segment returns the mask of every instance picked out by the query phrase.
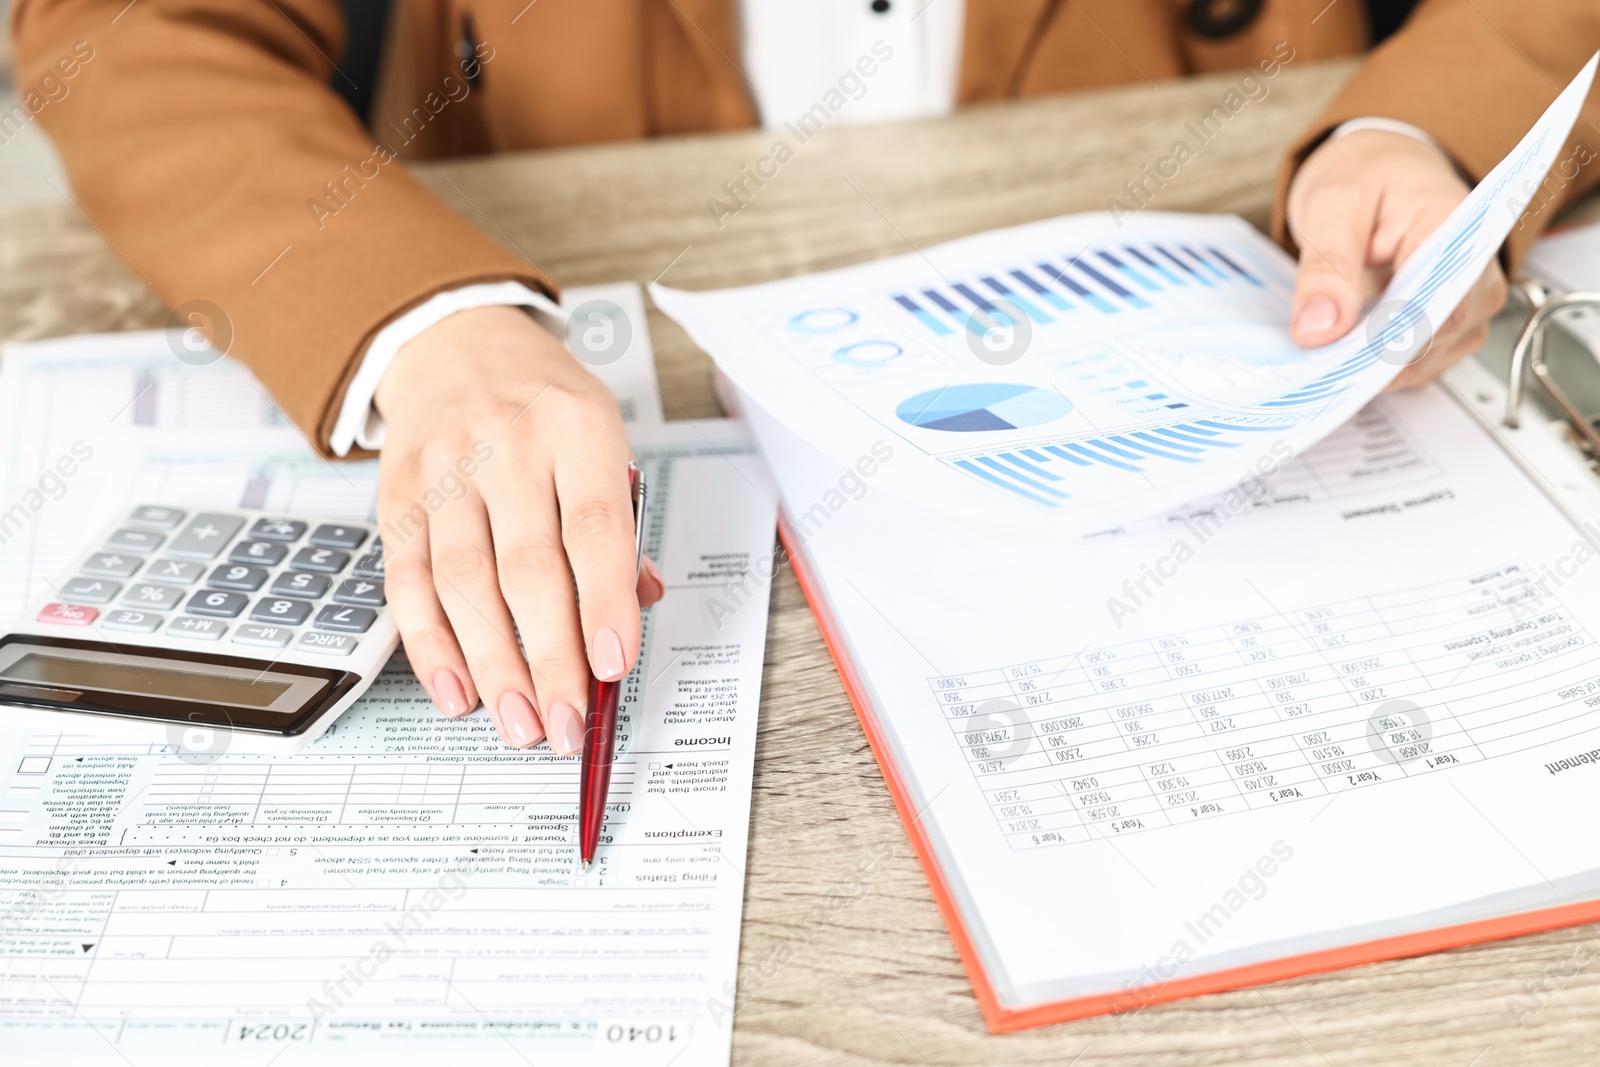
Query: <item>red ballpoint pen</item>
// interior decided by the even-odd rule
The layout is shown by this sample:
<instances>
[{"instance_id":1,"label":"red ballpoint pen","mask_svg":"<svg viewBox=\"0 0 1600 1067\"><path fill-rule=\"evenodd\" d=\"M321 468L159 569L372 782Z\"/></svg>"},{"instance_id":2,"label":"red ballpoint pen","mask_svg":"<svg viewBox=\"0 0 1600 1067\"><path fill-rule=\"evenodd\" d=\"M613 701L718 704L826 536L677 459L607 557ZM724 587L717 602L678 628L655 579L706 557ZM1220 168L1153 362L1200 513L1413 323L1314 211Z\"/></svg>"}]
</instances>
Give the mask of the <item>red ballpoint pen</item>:
<instances>
[{"instance_id":1,"label":"red ballpoint pen","mask_svg":"<svg viewBox=\"0 0 1600 1067\"><path fill-rule=\"evenodd\" d=\"M579 829L580 857L586 872L593 861L604 822L614 755L617 720L623 677L613 681L602 681L591 677L588 690L589 711L586 719L581 758ZM647 490L642 474L634 463L629 463L630 492L636 527L636 575L643 556Z\"/></svg>"}]
</instances>

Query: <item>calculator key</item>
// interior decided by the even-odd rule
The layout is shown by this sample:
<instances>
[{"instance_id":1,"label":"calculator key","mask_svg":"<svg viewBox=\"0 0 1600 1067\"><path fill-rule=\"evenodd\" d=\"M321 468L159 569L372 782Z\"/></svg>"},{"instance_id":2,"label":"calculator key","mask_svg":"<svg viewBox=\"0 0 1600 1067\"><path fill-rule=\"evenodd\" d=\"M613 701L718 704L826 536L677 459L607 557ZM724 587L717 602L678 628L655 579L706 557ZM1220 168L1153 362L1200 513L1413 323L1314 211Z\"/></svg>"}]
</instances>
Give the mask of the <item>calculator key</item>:
<instances>
[{"instance_id":1,"label":"calculator key","mask_svg":"<svg viewBox=\"0 0 1600 1067\"><path fill-rule=\"evenodd\" d=\"M313 546L353 550L360 547L367 539L369 532L362 527L331 524L325 524L316 528L310 535L309 542Z\"/></svg>"},{"instance_id":2,"label":"calculator key","mask_svg":"<svg viewBox=\"0 0 1600 1067\"><path fill-rule=\"evenodd\" d=\"M370 608L334 605L325 606L318 612L314 625L319 629L351 633L365 633L376 619L376 613Z\"/></svg>"},{"instance_id":3,"label":"calculator key","mask_svg":"<svg viewBox=\"0 0 1600 1067\"><path fill-rule=\"evenodd\" d=\"M204 565L197 562L163 559L155 562L146 577L166 582L174 582L185 585L194 584L204 573Z\"/></svg>"},{"instance_id":4,"label":"calculator key","mask_svg":"<svg viewBox=\"0 0 1600 1067\"><path fill-rule=\"evenodd\" d=\"M238 616L247 605L247 598L242 593L236 592L209 590L201 590L191 596L185 610L193 614L230 618Z\"/></svg>"},{"instance_id":5,"label":"calculator key","mask_svg":"<svg viewBox=\"0 0 1600 1067\"><path fill-rule=\"evenodd\" d=\"M37 621L56 625L73 626L90 626L99 615L98 609L91 607L60 603L50 603L43 608L37 617Z\"/></svg>"},{"instance_id":6,"label":"calculator key","mask_svg":"<svg viewBox=\"0 0 1600 1067\"><path fill-rule=\"evenodd\" d=\"M333 600L337 603L373 607L382 607L386 604L384 586L381 581L370 581L358 579L351 579L343 581L333 595Z\"/></svg>"},{"instance_id":7,"label":"calculator key","mask_svg":"<svg viewBox=\"0 0 1600 1067\"><path fill-rule=\"evenodd\" d=\"M278 574L269 591L271 595L317 599L326 595L331 585L331 579L325 575L303 572L287 572Z\"/></svg>"},{"instance_id":8,"label":"calculator key","mask_svg":"<svg viewBox=\"0 0 1600 1067\"><path fill-rule=\"evenodd\" d=\"M289 552L285 545L269 541L253 540L246 540L238 543L231 550L228 558L229 562L274 567L281 563Z\"/></svg>"},{"instance_id":9,"label":"calculator key","mask_svg":"<svg viewBox=\"0 0 1600 1067\"><path fill-rule=\"evenodd\" d=\"M167 629L168 635L198 640L219 640L227 630L226 625L218 619L198 618L187 616L175 618Z\"/></svg>"},{"instance_id":10,"label":"calculator key","mask_svg":"<svg viewBox=\"0 0 1600 1067\"><path fill-rule=\"evenodd\" d=\"M251 619L258 622L277 623L286 626L299 626L310 616L313 607L311 603L303 599L268 597L257 601L250 614Z\"/></svg>"},{"instance_id":11,"label":"calculator key","mask_svg":"<svg viewBox=\"0 0 1600 1067\"><path fill-rule=\"evenodd\" d=\"M99 578L76 577L66 582L59 591L60 595L75 602L90 604L105 604L115 597L122 587L121 583Z\"/></svg>"},{"instance_id":12,"label":"calculator key","mask_svg":"<svg viewBox=\"0 0 1600 1067\"><path fill-rule=\"evenodd\" d=\"M383 579L385 575L385 567L383 554L379 551L374 551L357 559L352 569L353 576L362 579Z\"/></svg>"},{"instance_id":13,"label":"calculator key","mask_svg":"<svg viewBox=\"0 0 1600 1067\"><path fill-rule=\"evenodd\" d=\"M264 568L239 564L223 564L214 569L209 576L207 583L211 588L253 591L260 589L267 579L268 573Z\"/></svg>"},{"instance_id":14,"label":"calculator key","mask_svg":"<svg viewBox=\"0 0 1600 1067\"><path fill-rule=\"evenodd\" d=\"M103 621L105 629L147 634L155 632L161 624L162 617L152 612L126 609L118 609L108 613Z\"/></svg>"},{"instance_id":15,"label":"calculator key","mask_svg":"<svg viewBox=\"0 0 1600 1067\"><path fill-rule=\"evenodd\" d=\"M245 524L243 517L213 513L201 513L193 518L175 538L168 550L171 555L192 559L207 560L217 558Z\"/></svg>"},{"instance_id":16,"label":"calculator key","mask_svg":"<svg viewBox=\"0 0 1600 1067\"><path fill-rule=\"evenodd\" d=\"M341 572L349 563L350 557L348 553L329 548L308 547L298 551L291 561L290 566L298 570L306 570L332 574Z\"/></svg>"},{"instance_id":17,"label":"calculator key","mask_svg":"<svg viewBox=\"0 0 1600 1067\"><path fill-rule=\"evenodd\" d=\"M287 645L294 632L287 627L276 625L244 624L236 629L233 638L234 643L267 647L283 647Z\"/></svg>"},{"instance_id":18,"label":"calculator key","mask_svg":"<svg viewBox=\"0 0 1600 1067\"><path fill-rule=\"evenodd\" d=\"M356 638L342 634L312 632L303 633L296 646L298 650L332 655L347 656L357 647L358 642Z\"/></svg>"},{"instance_id":19,"label":"calculator key","mask_svg":"<svg viewBox=\"0 0 1600 1067\"><path fill-rule=\"evenodd\" d=\"M308 526L305 522L276 518L263 518L257 520L250 529L249 537L286 543L298 541L304 534Z\"/></svg>"},{"instance_id":20,"label":"calculator key","mask_svg":"<svg viewBox=\"0 0 1600 1067\"><path fill-rule=\"evenodd\" d=\"M174 508L158 506L145 506L135 509L126 521L131 525L168 532L177 528L186 515L185 511Z\"/></svg>"},{"instance_id":21,"label":"calculator key","mask_svg":"<svg viewBox=\"0 0 1600 1067\"><path fill-rule=\"evenodd\" d=\"M154 611L168 611L176 607L184 598L184 591L180 588L149 583L141 583L130 588L123 598L123 603Z\"/></svg>"},{"instance_id":22,"label":"calculator key","mask_svg":"<svg viewBox=\"0 0 1600 1067\"><path fill-rule=\"evenodd\" d=\"M131 552L143 554L151 552L160 546L165 539L161 534L150 531L124 528L114 532L106 543L106 550L114 552Z\"/></svg>"},{"instance_id":23,"label":"calculator key","mask_svg":"<svg viewBox=\"0 0 1600 1067\"><path fill-rule=\"evenodd\" d=\"M124 554L109 552L100 552L90 556L83 564L81 569L84 573L106 577L123 578L131 577L143 563L140 559Z\"/></svg>"}]
</instances>

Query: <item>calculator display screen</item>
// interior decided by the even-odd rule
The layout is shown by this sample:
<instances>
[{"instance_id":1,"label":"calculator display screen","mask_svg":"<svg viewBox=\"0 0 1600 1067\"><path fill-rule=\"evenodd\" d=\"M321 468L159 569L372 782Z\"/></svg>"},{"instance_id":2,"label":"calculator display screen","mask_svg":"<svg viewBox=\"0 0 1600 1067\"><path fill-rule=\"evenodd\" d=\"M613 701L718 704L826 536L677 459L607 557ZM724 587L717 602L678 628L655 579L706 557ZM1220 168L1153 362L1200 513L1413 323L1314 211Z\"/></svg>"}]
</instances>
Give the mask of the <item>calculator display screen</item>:
<instances>
[{"instance_id":1,"label":"calculator display screen","mask_svg":"<svg viewBox=\"0 0 1600 1067\"><path fill-rule=\"evenodd\" d=\"M0 672L0 679L143 695L147 696L265 708L274 704L290 687L288 683L253 679L246 674L232 677L97 660L60 657L30 652Z\"/></svg>"},{"instance_id":2,"label":"calculator display screen","mask_svg":"<svg viewBox=\"0 0 1600 1067\"><path fill-rule=\"evenodd\" d=\"M362 680L359 675L336 668L236 656L199 649L123 647L105 641L0 633L0 725L7 719L6 709L14 707L163 722L182 727L220 727L289 737L302 733L334 709Z\"/></svg>"}]
</instances>

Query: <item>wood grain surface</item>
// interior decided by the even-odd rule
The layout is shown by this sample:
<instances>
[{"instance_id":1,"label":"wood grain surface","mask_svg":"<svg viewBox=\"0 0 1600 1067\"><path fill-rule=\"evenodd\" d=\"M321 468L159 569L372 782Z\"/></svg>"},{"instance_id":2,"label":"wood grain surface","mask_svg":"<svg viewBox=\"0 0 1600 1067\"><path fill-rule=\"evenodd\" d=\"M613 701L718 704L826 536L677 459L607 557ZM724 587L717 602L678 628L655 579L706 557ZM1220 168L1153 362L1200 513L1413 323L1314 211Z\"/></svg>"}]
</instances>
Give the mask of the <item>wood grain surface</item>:
<instances>
[{"instance_id":1,"label":"wood grain surface","mask_svg":"<svg viewBox=\"0 0 1600 1067\"><path fill-rule=\"evenodd\" d=\"M1351 970L1012 1035L990 1035L836 673L791 573L785 568L775 581L763 693L741 955L744 982L733 1027L736 1065L1299 1065L1591 1063L1600 1059L1600 937L1591 926ZM1225 76L969 110L949 119L869 128L829 127L809 141L735 214L717 220L706 203L771 148L773 134L754 132L548 152L427 166L423 176L462 214L569 284L658 278L689 289L752 282L899 253L975 231L1074 211L1101 210L1144 165L1168 154L1187 121L1208 111L1235 82ZM64 202L0 209L0 341L161 325L166 311L80 213ZM1350 73L1349 63L1291 64L1155 196L1153 209L1235 212L1264 227L1278 154ZM674 325L652 312L650 324L669 418L716 415L707 360Z\"/></svg>"}]
</instances>

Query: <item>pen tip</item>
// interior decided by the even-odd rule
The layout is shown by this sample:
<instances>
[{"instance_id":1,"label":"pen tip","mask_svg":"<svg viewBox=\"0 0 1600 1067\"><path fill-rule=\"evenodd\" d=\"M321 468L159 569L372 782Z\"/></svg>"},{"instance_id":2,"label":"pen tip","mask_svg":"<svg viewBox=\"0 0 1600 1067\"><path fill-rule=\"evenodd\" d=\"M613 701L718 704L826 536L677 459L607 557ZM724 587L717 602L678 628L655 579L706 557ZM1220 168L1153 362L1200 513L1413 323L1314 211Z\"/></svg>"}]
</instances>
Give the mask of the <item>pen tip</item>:
<instances>
[{"instance_id":1,"label":"pen tip","mask_svg":"<svg viewBox=\"0 0 1600 1067\"><path fill-rule=\"evenodd\" d=\"M584 872L587 873L592 865L592 861L586 860L582 860L582 865Z\"/></svg>"}]
</instances>

